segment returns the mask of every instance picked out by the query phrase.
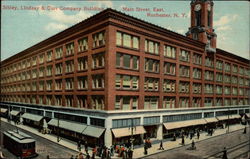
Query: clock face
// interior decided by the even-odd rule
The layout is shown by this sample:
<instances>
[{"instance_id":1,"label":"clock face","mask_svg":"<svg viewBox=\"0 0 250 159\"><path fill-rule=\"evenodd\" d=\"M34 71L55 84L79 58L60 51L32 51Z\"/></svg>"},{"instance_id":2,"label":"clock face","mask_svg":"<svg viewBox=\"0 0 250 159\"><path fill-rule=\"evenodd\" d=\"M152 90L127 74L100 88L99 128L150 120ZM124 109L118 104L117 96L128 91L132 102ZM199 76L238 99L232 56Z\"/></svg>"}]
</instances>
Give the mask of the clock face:
<instances>
[{"instance_id":1,"label":"clock face","mask_svg":"<svg viewBox=\"0 0 250 159\"><path fill-rule=\"evenodd\" d=\"M198 5L195 5L195 11L199 11L201 9L201 5L200 4L196 4Z\"/></svg>"},{"instance_id":2,"label":"clock face","mask_svg":"<svg viewBox=\"0 0 250 159\"><path fill-rule=\"evenodd\" d=\"M211 9L211 7L209 3L208 5L208 11L212 10Z\"/></svg>"}]
</instances>

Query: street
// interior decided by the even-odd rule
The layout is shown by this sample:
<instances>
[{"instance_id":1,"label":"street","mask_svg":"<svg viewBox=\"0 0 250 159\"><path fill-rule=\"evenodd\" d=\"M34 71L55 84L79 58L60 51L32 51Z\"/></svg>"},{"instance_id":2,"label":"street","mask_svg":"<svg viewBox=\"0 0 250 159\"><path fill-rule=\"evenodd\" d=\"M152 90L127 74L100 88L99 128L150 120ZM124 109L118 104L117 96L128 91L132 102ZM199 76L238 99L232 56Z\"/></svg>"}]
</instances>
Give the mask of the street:
<instances>
[{"instance_id":1,"label":"street","mask_svg":"<svg viewBox=\"0 0 250 159\"><path fill-rule=\"evenodd\" d=\"M43 159L47 157L48 154L50 158L70 158L72 154L73 156L77 155L77 152L67 148L63 146L50 141L46 139L36 135L24 130L19 129L19 131L21 131L33 137L36 141L36 152L38 153L38 157L35 158L38 159ZM8 123L1 121L1 131L13 130L16 129L15 126L12 125ZM6 158L9 159L16 158L16 157L5 149L4 148L3 152Z\"/></svg>"},{"instance_id":2,"label":"street","mask_svg":"<svg viewBox=\"0 0 250 159\"><path fill-rule=\"evenodd\" d=\"M188 145L177 148L171 150L164 151L157 154L147 156L142 158L158 158L179 159L196 159L213 158L216 156L217 158L221 158L221 152L218 156L217 153L222 151L224 147L230 148L233 147L234 151L232 150L228 151L228 158L231 159L241 157L243 157L239 155L244 152L250 151L249 148L249 133L245 134L242 134L243 130L239 130L234 132L214 137L195 143L196 147L196 150L188 150L186 149L192 146L190 144ZM190 140L188 137L186 140Z\"/></svg>"}]
</instances>

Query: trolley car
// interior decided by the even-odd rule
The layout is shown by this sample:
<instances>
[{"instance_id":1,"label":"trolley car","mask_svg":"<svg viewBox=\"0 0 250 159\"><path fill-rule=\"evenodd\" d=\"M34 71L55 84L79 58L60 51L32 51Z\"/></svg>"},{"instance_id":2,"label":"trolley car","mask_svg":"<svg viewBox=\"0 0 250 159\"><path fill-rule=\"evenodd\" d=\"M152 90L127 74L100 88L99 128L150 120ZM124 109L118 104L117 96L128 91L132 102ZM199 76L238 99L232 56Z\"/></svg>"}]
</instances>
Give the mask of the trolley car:
<instances>
[{"instance_id":1,"label":"trolley car","mask_svg":"<svg viewBox=\"0 0 250 159\"><path fill-rule=\"evenodd\" d=\"M35 140L30 136L24 133L19 131L20 132L12 131L5 131L3 134L3 144L5 148L6 148L15 155L24 159L27 158L32 158L37 156L37 154L35 150L36 149L35 144Z\"/></svg>"}]
</instances>

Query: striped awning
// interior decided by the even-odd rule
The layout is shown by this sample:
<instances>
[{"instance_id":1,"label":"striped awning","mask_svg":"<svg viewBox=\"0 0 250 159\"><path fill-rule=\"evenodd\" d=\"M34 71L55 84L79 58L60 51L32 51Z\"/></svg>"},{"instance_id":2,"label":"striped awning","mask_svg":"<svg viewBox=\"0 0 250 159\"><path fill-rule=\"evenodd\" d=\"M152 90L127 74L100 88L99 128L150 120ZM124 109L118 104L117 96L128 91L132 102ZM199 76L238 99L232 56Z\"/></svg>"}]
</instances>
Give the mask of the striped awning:
<instances>
[{"instance_id":1,"label":"striped awning","mask_svg":"<svg viewBox=\"0 0 250 159\"><path fill-rule=\"evenodd\" d=\"M234 119L240 118L242 117L238 114L234 114L236 115L231 115L227 116L229 115L225 116L217 116L218 121L219 120L223 120Z\"/></svg>"},{"instance_id":2,"label":"striped awning","mask_svg":"<svg viewBox=\"0 0 250 159\"><path fill-rule=\"evenodd\" d=\"M82 123L77 123L72 121L68 121L59 119L59 123L58 124L58 119L51 119L48 123L48 125L51 125L57 127L59 126L61 128L75 132L79 133L83 133L87 126L88 125L86 125Z\"/></svg>"},{"instance_id":3,"label":"striped awning","mask_svg":"<svg viewBox=\"0 0 250 159\"><path fill-rule=\"evenodd\" d=\"M164 127L168 130L175 129L179 128L192 126L197 125L202 125L206 124L206 121L203 119L195 119L197 120L193 120L181 121L175 122L163 123Z\"/></svg>"},{"instance_id":4,"label":"striped awning","mask_svg":"<svg viewBox=\"0 0 250 159\"><path fill-rule=\"evenodd\" d=\"M87 127L83 132L82 134L89 136L96 137L94 138L99 138L103 133L105 130L105 128L91 126L87 126Z\"/></svg>"},{"instance_id":5,"label":"striped awning","mask_svg":"<svg viewBox=\"0 0 250 159\"><path fill-rule=\"evenodd\" d=\"M210 118L205 118L205 119L207 123L211 123L218 122L218 119L214 117Z\"/></svg>"},{"instance_id":6,"label":"striped awning","mask_svg":"<svg viewBox=\"0 0 250 159\"><path fill-rule=\"evenodd\" d=\"M21 111L17 111L13 110L9 113L13 116L17 116L20 112Z\"/></svg>"},{"instance_id":7,"label":"striped awning","mask_svg":"<svg viewBox=\"0 0 250 159\"><path fill-rule=\"evenodd\" d=\"M1 113L5 113L9 110L8 109L4 108L1 108Z\"/></svg>"},{"instance_id":8,"label":"striped awning","mask_svg":"<svg viewBox=\"0 0 250 159\"><path fill-rule=\"evenodd\" d=\"M132 135L131 128L125 127L127 128L122 128L112 129L113 135L114 133L115 138L125 137L126 136L130 136ZM146 133L146 132L143 126L136 126L134 130L133 131L133 135L137 135Z\"/></svg>"},{"instance_id":9,"label":"striped awning","mask_svg":"<svg viewBox=\"0 0 250 159\"><path fill-rule=\"evenodd\" d=\"M40 122L42 120L43 116L32 114L28 113L24 113L21 117L25 119L28 119L33 121Z\"/></svg>"}]
</instances>

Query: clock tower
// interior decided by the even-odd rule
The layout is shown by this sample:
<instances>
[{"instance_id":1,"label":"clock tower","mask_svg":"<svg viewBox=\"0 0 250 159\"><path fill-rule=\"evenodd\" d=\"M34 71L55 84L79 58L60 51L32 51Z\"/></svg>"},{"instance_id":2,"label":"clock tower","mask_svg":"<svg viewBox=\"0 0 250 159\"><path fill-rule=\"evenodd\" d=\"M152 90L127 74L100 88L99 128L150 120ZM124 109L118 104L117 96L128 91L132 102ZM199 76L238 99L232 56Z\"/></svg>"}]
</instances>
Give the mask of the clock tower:
<instances>
[{"instance_id":1,"label":"clock tower","mask_svg":"<svg viewBox=\"0 0 250 159\"><path fill-rule=\"evenodd\" d=\"M191 4L190 2L191 8L191 26L186 34L189 37L193 39L198 40L202 42L206 43L206 52L216 53L216 39L217 35L214 33L213 24L213 8L214 2L213 4L212 0L192 0Z\"/></svg>"}]
</instances>

